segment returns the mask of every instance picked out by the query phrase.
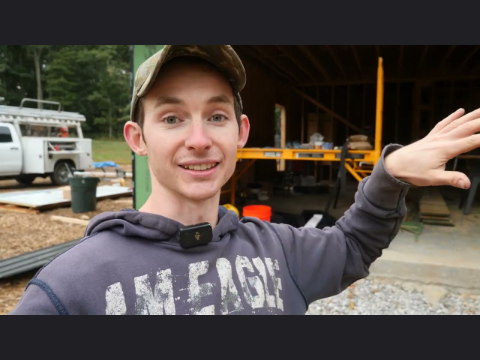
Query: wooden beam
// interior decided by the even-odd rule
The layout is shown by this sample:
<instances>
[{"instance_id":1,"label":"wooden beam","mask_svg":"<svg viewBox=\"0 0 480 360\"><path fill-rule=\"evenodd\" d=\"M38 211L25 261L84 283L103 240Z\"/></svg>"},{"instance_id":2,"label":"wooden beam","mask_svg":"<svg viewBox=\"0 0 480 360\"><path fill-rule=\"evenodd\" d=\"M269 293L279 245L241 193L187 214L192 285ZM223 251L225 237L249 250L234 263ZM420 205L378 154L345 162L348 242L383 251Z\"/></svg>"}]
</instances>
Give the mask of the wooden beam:
<instances>
[{"instance_id":1,"label":"wooden beam","mask_svg":"<svg viewBox=\"0 0 480 360\"><path fill-rule=\"evenodd\" d=\"M332 119L331 123L332 125L332 132L331 134L332 138L332 142L335 143L335 142L337 131L336 127L334 125L334 120L333 122L334 116L332 115L336 112L334 112L335 104L335 87L332 86L331 89L331 106L332 114L330 114L330 115Z\"/></svg>"},{"instance_id":2,"label":"wooden beam","mask_svg":"<svg viewBox=\"0 0 480 360\"><path fill-rule=\"evenodd\" d=\"M453 110L454 96L454 84L453 79L450 83L449 103L449 113L451 113L455 110Z\"/></svg>"},{"instance_id":3,"label":"wooden beam","mask_svg":"<svg viewBox=\"0 0 480 360\"><path fill-rule=\"evenodd\" d=\"M344 78L346 78L346 74L338 59L333 50L329 45L325 45L330 55L342 73Z\"/></svg>"},{"instance_id":4,"label":"wooden beam","mask_svg":"<svg viewBox=\"0 0 480 360\"><path fill-rule=\"evenodd\" d=\"M468 62L478 51L480 48L480 46L476 45L472 50L462 63L460 64L459 69L462 69Z\"/></svg>"},{"instance_id":5,"label":"wooden beam","mask_svg":"<svg viewBox=\"0 0 480 360\"><path fill-rule=\"evenodd\" d=\"M445 64L448 59L455 49L457 45L451 45L447 52L447 53L445 57L442 62L442 67L444 63Z\"/></svg>"},{"instance_id":6,"label":"wooden beam","mask_svg":"<svg viewBox=\"0 0 480 360\"><path fill-rule=\"evenodd\" d=\"M347 85L347 119L350 119L350 85ZM346 129L346 135L348 139L349 134L348 127Z\"/></svg>"},{"instance_id":7,"label":"wooden beam","mask_svg":"<svg viewBox=\"0 0 480 360\"><path fill-rule=\"evenodd\" d=\"M331 77L325 69L321 64L318 58L313 55L308 49L305 45L298 45L299 48L302 52L312 63L320 73L321 73L323 77L329 81L331 81Z\"/></svg>"},{"instance_id":8,"label":"wooden beam","mask_svg":"<svg viewBox=\"0 0 480 360\"><path fill-rule=\"evenodd\" d=\"M89 221L87 220L83 220L75 218L72 218L60 216L51 216L50 219L54 221L57 221L66 223L79 225L83 226L87 226L89 223Z\"/></svg>"},{"instance_id":9,"label":"wooden beam","mask_svg":"<svg viewBox=\"0 0 480 360\"><path fill-rule=\"evenodd\" d=\"M431 101L431 110L430 114L431 118L431 129L433 129L433 128L440 119L436 119L435 109L436 109L438 101L437 90L438 86L436 82L433 82L431 85L432 96Z\"/></svg>"},{"instance_id":10,"label":"wooden beam","mask_svg":"<svg viewBox=\"0 0 480 360\"><path fill-rule=\"evenodd\" d=\"M114 203L119 204L132 204L132 199L121 199L113 201Z\"/></svg>"},{"instance_id":11,"label":"wooden beam","mask_svg":"<svg viewBox=\"0 0 480 360\"><path fill-rule=\"evenodd\" d=\"M282 53L283 54L267 55L269 56L263 55L257 56L260 58L266 59L277 58L285 58L286 56L286 55Z\"/></svg>"},{"instance_id":12,"label":"wooden beam","mask_svg":"<svg viewBox=\"0 0 480 360\"><path fill-rule=\"evenodd\" d=\"M396 90L396 105L395 124L395 130L394 128L395 133L394 135L395 143L399 144L398 143L398 134L399 120L400 100L400 85L401 84L397 83Z\"/></svg>"},{"instance_id":13,"label":"wooden beam","mask_svg":"<svg viewBox=\"0 0 480 360\"><path fill-rule=\"evenodd\" d=\"M404 49L404 45L401 45L400 47L400 51L398 63L398 73L400 77L402 73L402 65Z\"/></svg>"},{"instance_id":14,"label":"wooden beam","mask_svg":"<svg viewBox=\"0 0 480 360\"><path fill-rule=\"evenodd\" d=\"M413 123L411 129L411 138L415 141L419 140L420 122L420 115L421 91L420 82L416 82L414 86L413 105Z\"/></svg>"},{"instance_id":15,"label":"wooden beam","mask_svg":"<svg viewBox=\"0 0 480 360\"><path fill-rule=\"evenodd\" d=\"M303 145L305 138L305 100L302 96L302 106L301 123L301 142ZM302 91L304 91L304 88L302 88Z\"/></svg>"},{"instance_id":16,"label":"wooden beam","mask_svg":"<svg viewBox=\"0 0 480 360\"><path fill-rule=\"evenodd\" d=\"M317 124L317 131L319 131L320 125L319 110L320 110L317 106L316 108ZM319 91L319 87L316 87L316 101L319 102L320 100Z\"/></svg>"},{"instance_id":17,"label":"wooden beam","mask_svg":"<svg viewBox=\"0 0 480 360\"><path fill-rule=\"evenodd\" d=\"M470 75L468 76L449 76L427 77L416 77L412 78L408 77L403 78L399 77L394 77L386 78L385 81L387 83L403 83L421 81L461 81L480 80L480 75ZM376 79L366 78L368 79L358 80L332 81L333 82L298 82L292 85L297 87L332 86L360 85L367 84L376 84Z\"/></svg>"},{"instance_id":18,"label":"wooden beam","mask_svg":"<svg viewBox=\"0 0 480 360\"><path fill-rule=\"evenodd\" d=\"M360 61L355 45L351 45L350 47L354 56L358 69L359 69L361 78L364 78L364 75L362 67Z\"/></svg>"},{"instance_id":19,"label":"wooden beam","mask_svg":"<svg viewBox=\"0 0 480 360\"><path fill-rule=\"evenodd\" d=\"M473 83L471 80L469 83L469 102L468 100L469 107L467 111L468 112L470 112L474 110L473 103Z\"/></svg>"},{"instance_id":20,"label":"wooden beam","mask_svg":"<svg viewBox=\"0 0 480 360\"><path fill-rule=\"evenodd\" d=\"M429 47L429 45L424 45L424 49L421 56L420 60L417 67L417 73L421 72L420 71L427 54Z\"/></svg>"},{"instance_id":21,"label":"wooden beam","mask_svg":"<svg viewBox=\"0 0 480 360\"><path fill-rule=\"evenodd\" d=\"M363 92L362 97L363 95L362 112L362 127L366 126L365 125L366 109L366 98L367 86L365 83L363 87Z\"/></svg>"},{"instance_id":22,"label":"wooden beam","mask_svg":"<svg viewBox=\"0 0 480 360\"><path fill-rule=\"evenodd\" d=\"M264 56L270 59L273 64L282 71L298 81L298 79L297 75L293 73L290 69L286 69L281 63L280 64L277 58L273 58L260 46L253 46L254 48Z\"/></svg>"},{"instance_id":23,"label":"wooden beam","mask_svg":"<svg viewBox=\"0 0 480 360\"><path fill-rule=\"evenodd\" d=\"M258 55L260 54L254 52L256 52L256 51L248 47L248 45L244 45L239 49L240 53L243 52L247 54L255 61L258 63L260 63L276 74L281 76L283 78L289 83L296 82L298 82L298 79L294 78L289 75L282 72L278 69L276 67L274 63L272 67L272 64L265 60L265 58ZM272 60L269 57L270 61Z\"/></svg>"},{"instance_id":24,"label":"wooden beam","mask_svg":"<svg viewBox=\"0 0 480 360\"><path fill-rule=\"evenodd\" d=\"M0 211L6 211L19 213L30 214L39 214L40 212L39 210L35 209L12 205L1 204L0 207Z\"/></svg>"},{"instance_id":25,"label":"wooden beam","mask_svg":"<svg viewBox=\"0 0 480 360\"><path fill-rule=\"evenodd\" d=\"M310 102L324 111L328 114L332 115L334 119L336 119L340 121L348 126L354 130L358 132L360 132L360 128L359 128L330 109L324 105L312 98L308 95L294 87L292 87L292 89L306 100Z\"/></svg>"},{"instance_id":26,"label":"wooden beam","mask_svg":"<svg viewBox=\"0 0 480 360\"><path fill-rule=\"evenodd\" d=\"M446 63L450 56L451 56L457 45L451 45L447 51L447 52L441 63L440 67L440 71L442 72L443 75L445 73L445 69Z\"/></svg>"},{"instance_id":27,"label":"wooden beam","mask_svg":"<svg viewBox=\"0 0 480 360\"><path fill-rule=\"evenodd\" d=\"M300 62L296 56L294 55L287 49L280 45L275 45L277 49L286 55L295 65L314 81L317 79L308 69L306 69L304 65L300 63Z\"/></svg>"}]
</instances>

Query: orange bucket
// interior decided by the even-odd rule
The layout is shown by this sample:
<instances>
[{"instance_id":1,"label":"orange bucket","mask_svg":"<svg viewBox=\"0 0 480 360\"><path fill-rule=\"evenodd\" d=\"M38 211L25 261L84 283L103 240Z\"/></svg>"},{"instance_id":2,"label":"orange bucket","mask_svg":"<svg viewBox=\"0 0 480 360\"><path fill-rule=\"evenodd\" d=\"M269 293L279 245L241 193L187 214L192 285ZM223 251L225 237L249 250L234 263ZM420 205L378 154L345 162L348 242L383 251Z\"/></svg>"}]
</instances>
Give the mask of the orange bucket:
<instances>
[{"instance_id":1,"label":"orange bucket","mask_svg":"<svg viewBox=\"0 0 480 360\"><path fill-rule=\"evenodd\" d=\"M243 209L243 216L246 217L255 217L261 220L270 222L272 213L272 211L271 207L262 205L253 205L249 206L245 206Z\"/></svg>"}]
</instances>

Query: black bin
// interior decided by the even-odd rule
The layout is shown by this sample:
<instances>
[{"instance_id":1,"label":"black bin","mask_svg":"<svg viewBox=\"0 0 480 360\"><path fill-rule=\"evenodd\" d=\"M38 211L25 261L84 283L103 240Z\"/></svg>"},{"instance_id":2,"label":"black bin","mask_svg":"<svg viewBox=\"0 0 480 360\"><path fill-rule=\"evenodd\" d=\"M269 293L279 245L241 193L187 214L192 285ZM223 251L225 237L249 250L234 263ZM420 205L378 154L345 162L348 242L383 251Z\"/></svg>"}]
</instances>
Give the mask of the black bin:
<instances>
[{"instance_id":1,"label":"black bin","mask_svg":"<svg viewBox=\"0 0 480 360\"><path fill-rule=\"evenodd\" d=\"M97 186L100 181L100 179L96 177L72 177L69 179L69 183L71 190L71 205L73 213L83 213L96 210L96 194Z\"/></svg>"}]
</instances>

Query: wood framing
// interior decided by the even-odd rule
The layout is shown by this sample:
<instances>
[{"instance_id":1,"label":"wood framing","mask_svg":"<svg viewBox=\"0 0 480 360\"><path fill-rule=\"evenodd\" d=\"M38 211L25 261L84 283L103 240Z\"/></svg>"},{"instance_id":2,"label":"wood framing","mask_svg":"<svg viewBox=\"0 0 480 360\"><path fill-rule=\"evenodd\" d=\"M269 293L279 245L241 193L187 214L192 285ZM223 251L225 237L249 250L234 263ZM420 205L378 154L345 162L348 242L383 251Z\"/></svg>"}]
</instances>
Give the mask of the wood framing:
<instances>
[{"instance_id":1,"label":"wood framing","mask_svg":"<svg viewBox=\"0 0 480 360\"><path fill-rule=\"evenodd\" d=\"M357 52L356 47L355 45L351 45L350 47L354 56L355 60L356 63L360 73L361 78L364 78L364 74L360 60Z\"/></svg>"},{"instance_id":2,"label":"wood framing","mask_svg":"<svg viewBox=\"0 0 480 360\"><path fill-rule=\"evenodd\" d=\"M305 45L298 45L299 48L302 52L312 63L327 81L331 81L332 80L330 76L323 66L322 65L317 57L315 57Z\"/></svg>"},{"instance_id":3,"label":"wood framing","mask_svg":"<svg viewBox=\"0 0 480 360\"><path fill-rule=\"evenodd\" d=\"M417 74L420 73L424 61L428 52L429 46L430 45L425 45L419 62L417 68Z\"/></svg>"},{"instance_id":4,"label":"wood framing","mask_svg":"<svg viewBox=\"0 0 480 360\"><path fill-rule=\"evenodd\" d=\"M328 45L325 45L330 55L336 64L337 66L340 70L342 72L343 78L345 78L347 77L345 72L340 62L335 54L333 49Z\"/></svg>"},{"instance_id":5,"label":"wood framing","mask_svg":"<svg viewBox=\"0 0 480 360\"><path fill-rule=\"evenodd\" d=\"M292 89L306 100L310 102L324 111L329 114L333 116L333 118L340 121L352 129L358 132L360 132L360 128L353 124L336 113L335 112L319 102L312 98L308 95L294 87L292 87Z\"/></svg>"},{"instance_id":6,"label":"wood framing","mask_svg":"<svg viewBox=\"0 0 480 360\"><path fill-rule=\"evenodd\" d=\"M290 49L285 48L285 45L283 46L276 45L277 49L282 52L303 72L313 80L314 80L315 82L316 78L303 64L301 64L299 60L296 56L291 53Z\"/></svg>"}]
</instances>

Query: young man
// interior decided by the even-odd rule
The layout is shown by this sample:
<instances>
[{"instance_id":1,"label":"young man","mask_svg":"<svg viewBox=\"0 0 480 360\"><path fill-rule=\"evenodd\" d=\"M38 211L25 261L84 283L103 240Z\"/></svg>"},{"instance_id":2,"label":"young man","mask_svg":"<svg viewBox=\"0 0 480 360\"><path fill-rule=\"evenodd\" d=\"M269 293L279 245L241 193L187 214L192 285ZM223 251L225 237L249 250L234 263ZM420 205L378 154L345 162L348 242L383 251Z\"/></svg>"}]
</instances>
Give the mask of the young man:
<instances>
[{"instance_id":1,"label":"young man","mask_svg":"<svg viewBox=\"0 0 480 360\"><path fill-rule=\"evenodd\" d=\"M371 176L360 183L354 204L334 227L321 230L313 228L297 229L286 225L272 224L253 218L238 219L235 213L219 206L220 190L234 172L237 150L246 144L250 127L248 117L242 113L240 93L245 84L245 73L241 61L229 45L169 45L147 60L137 71L132 102L132 120L125 125L125 138L134 152L147 157L152 180L152 194L140 211L130 210L102 214L92 219L81 242L55 259L36 274L12 314L304 314L312 301L338 294L351 284L369 274L369 267L396 236L406 210L404 198L410 186L451 185L466 189L471 185L465 174L444 171L447 160L479 146L480 110L465 115L461 109L438 124L426 138L406 147L391 145L386 147Z\"/></svg>"}]
</instances>

